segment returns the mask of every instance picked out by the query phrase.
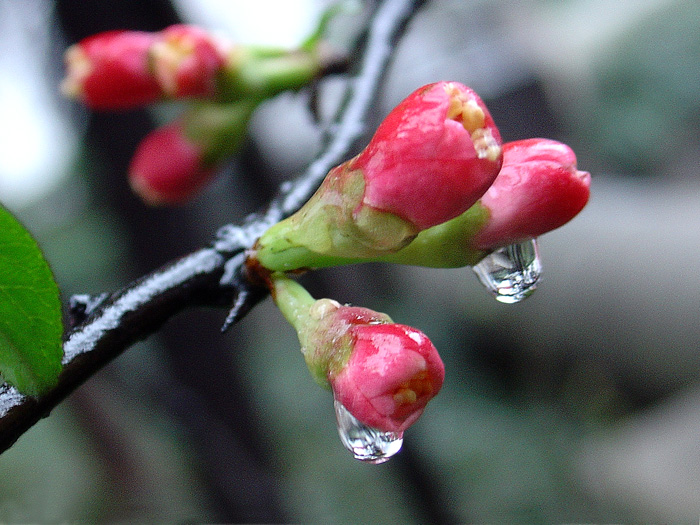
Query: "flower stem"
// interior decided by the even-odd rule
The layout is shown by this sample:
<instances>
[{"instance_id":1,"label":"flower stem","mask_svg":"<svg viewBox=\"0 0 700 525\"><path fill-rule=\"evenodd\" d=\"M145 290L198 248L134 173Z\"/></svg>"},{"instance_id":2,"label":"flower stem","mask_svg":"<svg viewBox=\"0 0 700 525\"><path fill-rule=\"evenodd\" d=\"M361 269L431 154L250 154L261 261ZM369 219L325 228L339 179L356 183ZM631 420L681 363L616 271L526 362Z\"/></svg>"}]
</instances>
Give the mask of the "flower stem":
<instances>
[{"instance_id":1,"label":"flower stem","mask_svg":"<svg viewBox=\"0 0 700 525\"><path fill-rule=\"evenodd\" d=\"M297 282L288 278L281 274L273 274L272 279L272 297L283 315L299 334L310 324L310 308L315 303L315 299Z\"/></svg>"}]
</instances>

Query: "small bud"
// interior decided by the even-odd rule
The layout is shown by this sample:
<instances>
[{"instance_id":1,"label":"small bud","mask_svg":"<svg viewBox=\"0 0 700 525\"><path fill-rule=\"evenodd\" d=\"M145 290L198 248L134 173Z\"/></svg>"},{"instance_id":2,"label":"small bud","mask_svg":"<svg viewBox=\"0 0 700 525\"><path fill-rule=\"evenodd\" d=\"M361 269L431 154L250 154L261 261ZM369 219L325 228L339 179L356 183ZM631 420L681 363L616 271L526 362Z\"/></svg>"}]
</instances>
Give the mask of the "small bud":
<instances>
[{"instance_id":1,"label":"small bud","mask_svg":"<svg viewBox=\"0 0 700 525\"><path fill-rule=\"evenodd\" d=\"M214 97L217 93L217 77L225 63L225 54L211 35L198 27L187 25L173 25L162 31L150 49L149 55L154 75L161 88L164 95L170 98L201 97Z\"/></svg>"},{"instance_id":2,"label":"small bud","mask_svg":"<svg viewBox=\"0 0 700 525\"><path fill-rule=\"evenodd\" d=\"M195 195L210 179L213 173L229 155L235 153L243 140L248 121L256 106L256 102L242 101L237 103L223 104L203 102L192 104L179 120L155 130L144 139L137 149L130 166L129 177L132 188L146 202L153 205L166 205L182 203Z\"/></svg>"},{"instance_id":3,"label":"small bud","mask_svg":"<svg viewBox=\"0 0 700 525\"><path fill-rule=\"evenodd\" d=\"M345 306L329 299L315 300L296 282L279 275L273 277L273 298L286 318L296 329L307 365L318 383L325 386L330 385L335 397L356 419L369 426L388 432L402 432L418 419L430 399L437 395L444 381L444 366L434 346L422 332L404 325L393 323L387 315L366 308Z\"/></svg>"},{"instance_id":4,"label":"small bud","mask_svg":"<svg viewBox=\"0 0 700 525\"><path fill-rule=\"evenodd\" d=\"M148 64L148 52L156 37L153 33L130 31L108 31L87 38L69 47L64 56L67 74L61 85L61 90L64 95L78 99L93 109L120 109L131 108L150 103L158 99L161 92L159 85L151 74Z\"/></svg>"},{"instance_id":5,"label":"small bud","mask_svg":"<svg viewBox=\"0 0 700 525\"><path fill-rule=\"evenodd\" d=\"M207 182L212 174L213 168L204 162L204 149L190 140L186 135L181 122L177 121L159 128L150 133L140 144L132 160L129 171L129 181L132 188L146 203L153 205L179 204L187 200Z\"/></svg>"},{"instance_id":6,"label":"small bud","mask_svg":"<svg viewBox=\"0 0 700 525\"><path fill-rule=\"evenodd\" d=\"M335 398L360 421L372 427L391 432L402 432L419 418L428 402L438 393L444 380L444 366L435 348L428 338L420 331L405 325L390 323L386 324L366 324L353 326L354 344L347 363L335 374L328 376Z\"/></svg>"},{"instance_id":7,"label":"small bud","mask_svg":"<svg viewBox=\"0 0 700 525\"><path fill-rule=\"evenodd\" d=\"M341 258L372 258L398 251L412 241L420 231L450 220L464 212L481 197L496 177L501 165L500 135L485 105L471 89L455 82L440 82L418 89L396 107L382 123L366 148L356 157L331 170L317 192L296 214L269 229L258 242L256 256L261 264L271 270L283 271L304 267L326 266Z\"/></svg>"},{"instance_id":8,"label":"small bud","mask_svg":"<svg viewBox=\"0 0 700 525\"><path fill-rule=\"evenodd\" d=\"M489 219L473 238L472 246L478 249L492 249L537 236L562 226L581 211L589 199L591 178L589 173L577 170L576 155L567 145L553 140L533 138L505 144L503 148L504 165L497 179L481 199L480 204L489 211Z\"/></svg>"}]
</instances>

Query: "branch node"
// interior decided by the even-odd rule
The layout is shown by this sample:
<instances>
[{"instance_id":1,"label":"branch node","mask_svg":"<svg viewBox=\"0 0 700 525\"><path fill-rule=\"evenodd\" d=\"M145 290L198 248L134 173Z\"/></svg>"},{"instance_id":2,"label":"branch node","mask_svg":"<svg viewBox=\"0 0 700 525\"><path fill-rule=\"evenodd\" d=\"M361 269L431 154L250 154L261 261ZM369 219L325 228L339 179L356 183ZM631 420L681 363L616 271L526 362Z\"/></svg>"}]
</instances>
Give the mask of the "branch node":
<instances>
[{"instance_id":1,"label":"branch node","mask_svg":"<svg viewBox=\"0 0 700 525\"><path fill-rule=\"evenodd\" d=\"M83 322L109 297L109 293L104 292L97 295L81 294L77 294L70 297L69 304L69 316L70 328L72 328Z\"/></svg>"}]
</instances>

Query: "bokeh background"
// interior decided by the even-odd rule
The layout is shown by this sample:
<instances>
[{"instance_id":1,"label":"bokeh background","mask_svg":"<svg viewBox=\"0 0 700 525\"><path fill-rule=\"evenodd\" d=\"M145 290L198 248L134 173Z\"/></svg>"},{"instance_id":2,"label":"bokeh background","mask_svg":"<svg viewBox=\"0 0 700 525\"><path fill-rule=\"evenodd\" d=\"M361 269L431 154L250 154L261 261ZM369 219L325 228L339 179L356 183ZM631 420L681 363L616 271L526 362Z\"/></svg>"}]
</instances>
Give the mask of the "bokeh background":
<instances>
[{"instance_id":1,"label":"bokeh background","mask_svg":"<svg viewBox=\"0 0 700 525\"><path fill-rule=\"evenodd\" d=\"M487 102L506 141L540 135L569 142L578 154L580 168L593 173L591 204L571 223L539 240L545 275L536 293L520 305L500 305L482 289L470 269L440 270L372 265L325 270L303 278L314 294L380 310L429 334L448 366L445 388L406 436L403 453L384 466L356 463L337 439L331 396L316 387L305 368L294 334L268 300L226 334L218 333L225 311L188 310L104 369L0 457L0 521L5 522L484 522L695 522L700 514L700 179L700 5L692 0L580 0L527 2L434 0L418 13L399 47L370 124L374 124L416 86L439 80L457 80L472 86ZM0 11L0 201L16 213L40 241L65 295L112 290L176 257L209 243L220 225L238 221L264 204L282 181L300 172L318 150L320 133L309 112L309 93L283 94L257 111L244 149L204 193L180 209L147 209L129 190L124 171L140 138L179 109L173 105L115 114L94 114L58 96L64 47L94 32L117 28L157 30L180 20L198 23L246 43L297 45L310 30L327 1L126 0L119 2L1 0ZM356 12L340 16L328 31L331 42L349 49L365 22L360 2ZM331 77L318 86L322 123L331 115L344 79Z\"/></svg>"}]
</instances>

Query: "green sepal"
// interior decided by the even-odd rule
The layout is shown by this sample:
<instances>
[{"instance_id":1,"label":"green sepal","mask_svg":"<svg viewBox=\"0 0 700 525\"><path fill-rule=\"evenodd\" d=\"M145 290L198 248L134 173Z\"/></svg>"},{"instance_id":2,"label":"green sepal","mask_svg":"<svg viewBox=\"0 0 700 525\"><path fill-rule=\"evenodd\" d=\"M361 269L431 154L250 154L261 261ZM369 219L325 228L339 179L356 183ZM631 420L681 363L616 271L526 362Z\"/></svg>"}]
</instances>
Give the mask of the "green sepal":
<instances>
[{"instance_id":1,"label":"green sepal","mask_svg":"<svg viewBox=\"0 0 700 525\"><path fill-rule=\"evenodd\" d=\"M475 265L490 252L471 248L471 240L487 221L489 217L489 210L478 202L462 214L449 221L420 232L410 244L397 252L380 257L376 261L437 268L454 268Z\"/></svg>"},{"instance_id":2,"label":"green sepal","mask_svg":"<svg viewBox=\"0 0 700 525\"><path fill-rule=\"evenodd\" d=\"M307 85L319 75L323 65L317 49L307 50L294 50L257 46L237 46L230 53L227 64L217 76L217 89L220 101L227 102L245 99L261 101L288 90L296 91Z\"/></svg>"},{"instance_id":3,"label":"green sepal","mask_svg":"<svg viewBox=\"0 0 700 525\"><path fill-rule=\"evenodd\" d=\"M340 305L335 301L328 299L315 300L299 283L286 277L282 274L272 274L272 296L276 304L285 318L293 327L297 333L302 353L308 368L316 383L325 388L330 388L328 382L328 374L331 367L341 366L340 362L348 360L350 352L350 341L341 341L338 337L332 342L342 348L348 347L346 352L330 352L331 348L322 340L324 323L327 319Z\"/></svg>"},{"instance_id":4,"label":"green sepal","mask_svg":"<svg viewBox=\"0 0 700 525\"><path fill-rule=\"evenodd\" d=\"M255 256L262 266L273 271L287 271L300 268L330 266L345 264L348 258L370 260L403 248L417 235L416 228L407 221L393 214L377 210L361 203L364 193L364 176L360 170L346 171L343 165L332 171L309 201L295 214L268 229L257 242Z\"/></svg>"},{"instance_id":5,"label":"green sepal","mask_svg":"<svg viewBox=\"0 0 700 525\"><path fill-rule=\"evenodd\" d=\"M219 74L217 80L220 101L233 101L245 98L260 100L266 99L288 90L296 91L307 85L315 79L324 67L323 46L323 37L330 22L340 13L353 11L353 7L350 2L341 2L329 6L322 14L316 27L308 38L296 49L291 49L267 46L236 46L229 55L226 66Z\"/></svg>"},{"instance_id":6,"label":"green sepal","mask_svg":"<svg viewBox=\"0 0 700 525\"><path fill-rule=\"evenodd\" d=\"M202 101L192 102L182 116L183 130L188 139L203 148L203 163L211 165L216 164L237 151L243 142L251 115L259 103L252 100L242 100L234 103L222 104Z\"/></svg>"},{"instance_id":7,"label":"green sepal","mask_svg":"<svg viewBox=\"0 0 700 525\"><path fill-rule=\"evenodd\" d=\"M320 253L305 246L295 245L293 236L285 237L284 232L290 225L283 225L284 221L272 227L261 239L261 246L265 248L255 255L262 265L273 271L289 271L308 268L321 268L369 262L382 262L438 268L455 268L476 264L490 252L471 248L471 240L489 219L489 209L477 203L463 214L449 221L420 232L408 245L397 251L380 253L370 256L345 257Z\"/></svg>"}]
</instances>

